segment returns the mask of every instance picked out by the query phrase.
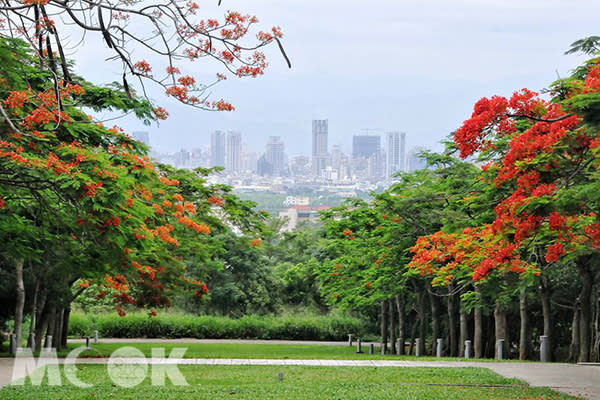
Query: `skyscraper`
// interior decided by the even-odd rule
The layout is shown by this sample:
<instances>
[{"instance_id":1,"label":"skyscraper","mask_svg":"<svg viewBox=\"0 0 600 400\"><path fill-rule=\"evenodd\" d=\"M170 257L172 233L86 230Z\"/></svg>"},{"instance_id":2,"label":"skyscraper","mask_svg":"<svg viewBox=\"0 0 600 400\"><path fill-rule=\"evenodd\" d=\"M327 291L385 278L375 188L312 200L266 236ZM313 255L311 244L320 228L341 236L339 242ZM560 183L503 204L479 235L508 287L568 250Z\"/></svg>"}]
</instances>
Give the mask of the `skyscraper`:
<instances>
[{"instance_id":1,"label":"skyscraper","mask_svg":"<svg viewBox=\"0 0 600 400\"><path fill-rule=\"evenodd\" d=\"M320 176L322 170L323 170L327 167L328 155L328 120L312 120L312 171L314 176Z\"/></svg>"},{"instance_id":2,"label":"skyscraper","mask_svg":"<svg viewBox=\"0 0 600 400\"><path fill-rule=\"evenodd\" d=\"M353 158L368 158L372 155L380 150L380 136L354 135L353 138L353 145L352 152Z\"/></svg>"},{"instance_id":3,"label":"skyscraper","mask_svg":"<svg viewBox=\"0 0 600 400\"><path fill-rule=\"evenodd\" d=\"M227 172L232 173L237 173L241 172L242 146L241 134L239 132L231 131L227 133L226 146L226 168Z\"/></svg>"},{"instance_id":4,"label":"skyscraper","mask_svg":"<svg viewBox=\"0 0 600 400\"><path fill-rule=\"evenodd\" d=\"M273 171L273 176L281 176L284 172L284 143L281 141L279 136L270 136L267 143L266 147L265 160L272 165Z\"/></svg>"},{"instance_id":5,"label":"skyscraper","mask_svg":"<svg viewBox=\"0 0 600 400\"><path fill-rule=\"evenodd\" d=\"M216 131L211 134L211 166L220 166L224 167L225 165L226 138L224 133L220 131Z\"/></svg>"},{"instance_id":6,"label":"skyscraper","mask_svg":"<svg viewBox=\"0 0 600 400\"><path fill-rule=\"evenodd\" d=\"M395 173L405 171L405 142L406 134L403 132L388 132L386 144L387 155L386 172L387 177L391 176Z\"/></svg>"}]
</instances>

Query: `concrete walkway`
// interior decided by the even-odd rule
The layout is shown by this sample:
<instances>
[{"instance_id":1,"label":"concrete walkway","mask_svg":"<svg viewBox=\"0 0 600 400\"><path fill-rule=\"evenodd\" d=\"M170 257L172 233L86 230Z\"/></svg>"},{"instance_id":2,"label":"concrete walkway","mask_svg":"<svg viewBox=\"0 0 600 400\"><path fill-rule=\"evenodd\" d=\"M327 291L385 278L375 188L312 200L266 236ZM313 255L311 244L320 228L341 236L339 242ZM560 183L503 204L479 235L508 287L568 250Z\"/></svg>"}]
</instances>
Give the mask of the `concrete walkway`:
<instances>
[{"instance_id":1,"label":"concrete walkway","mask_svg":"<svg viewBox=\"0 0 600 400\"><path fill-rule=\"evenodd\" d=\"M536 363L511 363L452 361L351 360L303 360L281 359L164 359L157 362L187 365L286 365L344 367L433 367L446 368L469 367L487 368L507 378L517 378L525 381L535 387L548 387L581 398L600 400L600 366L553 363L540 364ZM9 384L12 378L13 359L9 358L0 359L0 385ZM109 360L105 358L85 358L77 360L77 364L106 364ZM118 362L134 364L146 359L122 358ZM147 363L153 363L148 358Z\"/></svg>"},{"instance_id":2,"label":"concrete walkway","mask_svg":"<svg viewBox=\"0 0 600 400\"><path fill-rule=\"evenodd\" d=\"M100 343L121 343L125 344L138 343L164 344L173 343L198 344L248 344L301 345L343 346L348 346L348 341L314 341L292 340L271 340L249 339L206 339L184 338L174 339L152 338L101 338ZM86 339L69 339L69 343L76 343L80 344L85 343ZM365 347L372 343L378 346L380 343L372 342L361 342ZM353 344L356 345L356 339L354 339Z\"/></svg>"}]
</instances>

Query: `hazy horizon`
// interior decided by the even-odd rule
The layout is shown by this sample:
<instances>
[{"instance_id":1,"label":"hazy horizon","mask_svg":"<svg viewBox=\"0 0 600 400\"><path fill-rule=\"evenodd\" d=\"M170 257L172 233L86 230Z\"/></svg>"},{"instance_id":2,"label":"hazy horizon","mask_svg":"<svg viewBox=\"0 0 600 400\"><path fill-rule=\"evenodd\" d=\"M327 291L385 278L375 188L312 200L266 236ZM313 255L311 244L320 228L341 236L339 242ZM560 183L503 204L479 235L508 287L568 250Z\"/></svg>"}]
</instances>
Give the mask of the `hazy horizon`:
<instances>
[{"instance_id":1,"label":"hazy horizon","mask_svg":"<svg viewBox=\"0 0 600 400\"><path fill-rule=\"evenodd\" d=\"M564 76L585 57L563 55L572 41L597 33L597 17L600 4L587 1L474 1L409 1L377 0L369 2L332 0L327 2L289 0L284 3L258 0L248 4L241 0L224 0L220 9L216 4L202 5L201 17L221 15L229 9L257 15L262 29L279 24L284 33L283 43L294 67L289 70L275 45L267 50L270 66L264 76L256 79L240 79L233 77L215 87L214 98L224 97L235 105L237 111L216 113L196 110L167 98L155 87L149 89L151 97L170 111L171 117L159 125L147 127L130 116L115 122L129 132L144 130L150 132L152 147L158 151L176 151L182 148L205 147L210 141L210 132L236 130L255 151L262 152L268 136L281 136L289 155L310 154L312 119L329 119L329 145L342 144L345 151L350 151L352 135L365 134L365 128L383 136L385 131L402 131L407 133L407 149L418 145L439 150L436 144L471 114L473 103L482 97L497 94L505 95L524 87L539 91L559 76ZM120 79L119 63L98 64L98 46L87 45L76 69L90 80L107 82ZM201 60L194 65L197 75L214 76L219 66ZM92 37L87 43L97 43Z\"/></svg>"}]
</instances>

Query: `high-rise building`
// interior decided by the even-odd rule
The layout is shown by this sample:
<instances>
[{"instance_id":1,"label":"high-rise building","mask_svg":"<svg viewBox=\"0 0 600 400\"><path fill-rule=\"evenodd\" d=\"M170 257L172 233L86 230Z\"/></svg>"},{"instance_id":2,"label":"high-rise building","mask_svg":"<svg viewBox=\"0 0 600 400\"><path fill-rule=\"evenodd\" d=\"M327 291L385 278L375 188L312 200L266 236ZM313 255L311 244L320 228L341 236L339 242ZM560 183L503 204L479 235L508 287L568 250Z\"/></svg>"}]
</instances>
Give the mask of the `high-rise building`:
<instances>
[{"instance_id":1,"label":"high-rise building","mask_svg":"<svg viewBox=\"0 0 600 400\"><path fill-rule=\"evenodd\" d=\"M225 162L226 171L230 173L237 173L241 172L242 148L242 144L241 135L239 132L231 131L227 133L226 146L226 164Z\"/></svg>"},{"instance_id":2,"label":"high-rise building","mask_svg":"<svg viewBox=\"0 0 600 400\"><path fill-rule=\"evenodd\" d=\"M141 142L145 144L149 147L150 145L150 139L149 132L145 131L134 131L132 135L135 140Z\"/></svg>"},{"instance_id":3,"label":"high-rise building","mask_svg":"<svg viewBox=\"0 0 600 400\"><path fill-rule=\"evenodd\" d=\"M386 155L383 149L379 149L370 155L368 159L368 178L375 180L384 176L385 172L385 163Z\"/></svg>"},{"instance_id":4,"label":"high-rise building","mask_svg":"<svg viewBox=\"0 0 600 400\"><path fill-rule=\"evenodd\" d=\"M272 174L275 176L281 176L285 172L284 163L284 143L281 141L279 136L270 136L267 143L266 147L265 160L272 165L273 170Z\"/></svg>"},{"instance_id":5,"label":"high-rise building","mask_svg":"<svg viewBox=\"0 0 600 400\"><path fill-rule=\"evenodd\" d=\"M312 120L312 171L314 176L320 176L322 171L327 167L328 159L328 120Z\"/></svg>"},{"instance_id":6,"label":"high-rise building","mask_svg":"<svg viewBox=\"0 0 600 400\"><path fill-rule=\"evenodd\" d=\"M273 175L273 166L266 158L266 154L263 154L257 161L257 173L262 176L269 175Z\"/></svg>"},{"instance_id":7,"label":"high-rise building","mask_svg":"<svg viewBox=\"0 0 600 400\"><path fill-rule=\"evenodd\" d=\"M387 154L386 171L387 178L398 172L403 172L405 169L405 144L406 134L403 132L387 132L386 151Z\"/></svg>"},{"instance_id":8,"label":"high-rise building","mask_svg":"<svg viewBox=\"0 0 600 400\"><path fill-rule=\"evenodd\" d=\"M224 132L216 131L211 134L211 166L218 166L225 167L226 139Z\"/></svg>"},{"instance_id":9,"label":"high-rise building","mask_svg":"<svg viewBox=\"0 0 600 400\"><path fill-rule=\"evenodd\" d=\"M353 158L368 158L372 155L380 150L380 136L354 135L353 138L353 145L352 152Z\"/></svg>"},{"instance_id":10,"label":"high-rise building","mask_svg":"<svg viewBox=\"0 0 600 400\"><path fill-rule=\"evenodd\" d=\"M419 156L420 153L426 150L424 147L413 147L407 154L407 164L406 171L411 172L427 168L427 164L425 160Z\"/></svg>"}]
</instances>

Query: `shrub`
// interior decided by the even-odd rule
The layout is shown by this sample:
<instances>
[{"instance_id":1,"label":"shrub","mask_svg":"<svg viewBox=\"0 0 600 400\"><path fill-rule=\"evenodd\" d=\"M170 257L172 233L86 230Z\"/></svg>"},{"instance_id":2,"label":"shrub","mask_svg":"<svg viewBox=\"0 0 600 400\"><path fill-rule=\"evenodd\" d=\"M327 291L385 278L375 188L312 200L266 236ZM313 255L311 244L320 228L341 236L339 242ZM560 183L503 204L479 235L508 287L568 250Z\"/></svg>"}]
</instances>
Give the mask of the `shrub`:
<instances>
[{"instance_id":1,"label":"shrub","mask_svg":"<svg viewBox=\"0 0 600 400\"><path fill-rule=\"evenodd\" d=\"M251 339L308 340L345 340L348 333L364 335L372 331L366 322L356 318L336 315L319 316L311 315L267 316L248 315L238 319L215 316L197 316L180 313L164 313L154 317L141 312L130 313L122 318L112 313L102 314L98 316L74 312L70 317L69 334L78 337L91 335L94 329L98 329L100 336L119 338L176 338Z\"/></svg>"}]
</instances>

